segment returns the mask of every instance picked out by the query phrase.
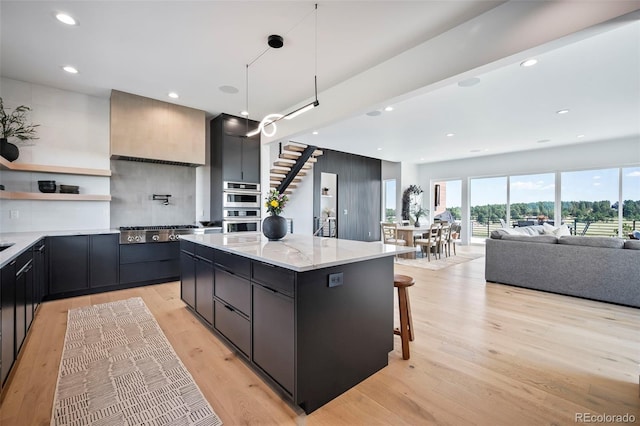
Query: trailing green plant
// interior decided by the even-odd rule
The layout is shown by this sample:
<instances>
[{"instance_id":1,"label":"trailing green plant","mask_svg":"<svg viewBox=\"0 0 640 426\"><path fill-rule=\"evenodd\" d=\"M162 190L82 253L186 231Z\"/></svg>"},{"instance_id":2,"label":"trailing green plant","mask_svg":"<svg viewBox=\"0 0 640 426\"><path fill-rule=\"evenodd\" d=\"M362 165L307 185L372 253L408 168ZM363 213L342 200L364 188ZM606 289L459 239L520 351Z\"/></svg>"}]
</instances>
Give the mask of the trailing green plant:
<instances>
[{"instance_id":1,"label":"trailing green plant","mask_svg":"<svg viewBox=\"0 0 640 426\"><path fill-rule=\"evenodd\" d=\"M22 141L34 139L39 139L36 135L36 128L40 125L27 123L27 114L31 111L30 107L22 105L15 108L12 112L8 113L5 111L2 98L0 96L0 138L7 138L14 137Z\"/></svg>"}]
</instances>

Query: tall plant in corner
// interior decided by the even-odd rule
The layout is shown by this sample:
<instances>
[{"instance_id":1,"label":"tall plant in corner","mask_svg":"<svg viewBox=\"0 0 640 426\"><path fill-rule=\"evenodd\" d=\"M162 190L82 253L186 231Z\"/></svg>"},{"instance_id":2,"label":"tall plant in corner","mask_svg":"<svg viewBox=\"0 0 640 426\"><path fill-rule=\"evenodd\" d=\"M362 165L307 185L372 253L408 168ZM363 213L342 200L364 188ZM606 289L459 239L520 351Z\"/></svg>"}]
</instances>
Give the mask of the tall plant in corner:
<instances>
[{"instance_id":1,"label":"tall plant in corner","mask_svg":"<svg viewBox=\"0 0 640 426\"><path fill-rule=\"evenodd\" d=\"M40 125L27 123L27 114L31 111L30 107L22 105L15 108L12 112L8 113L5 110L3 100L0 96L0 154L9 161L13 161L19 157L19 149L13 144L8 142L9 138L14 137L21 141L37 139L36 132L36 128Z\"/></svg>"}]
</instances>

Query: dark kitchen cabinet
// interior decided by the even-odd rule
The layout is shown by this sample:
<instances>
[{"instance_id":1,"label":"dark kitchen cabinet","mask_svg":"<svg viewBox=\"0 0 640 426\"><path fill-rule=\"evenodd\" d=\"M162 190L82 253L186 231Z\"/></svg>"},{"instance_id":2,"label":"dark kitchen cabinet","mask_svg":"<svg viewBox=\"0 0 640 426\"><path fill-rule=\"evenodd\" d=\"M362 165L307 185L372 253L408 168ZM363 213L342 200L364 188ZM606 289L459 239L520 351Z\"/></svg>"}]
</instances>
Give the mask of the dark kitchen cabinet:
<instances>
[{"instance_id":1,"label":"dark kitchen cabinet","mask_svg":"<svg viewBox=\"0 0 640 426\"><path fill-rule=\"evenodd\" d=\"M47 245L49 249L49 267L50 273L49 294L54 295L74 291L86 289L89 287L88 279L89 269L89 240L88 235L80 235L78 236L63 236L49 237L47 241Z\"/></svg>"},{"instance_id":2,"label":"dark kitchen cabinet","mask_svg":"<svg viewBox=\"0 0 640 426\"><path fill-rule=\"evenodd\" d=\"M211 121L211 131L212 169L221 172L222 181L260 183L260 133L250 137L245 136L248 132L258 127L259 123L255 121L222 113Z\"/></svg>"},{"instance_id":3,"label":"dark kitchen cabinet","mask_svg":"<svg viewBox=\"0 0 640 426\"><path fill-rule=\"evenodd\" d=\"M224 158L224 164L222 168L222 181L260 183L260 166L260 141L250 138L226 135L224 134L222 154Z\"/></svg>"},{"instance_id":4,"label":"dark kitchen cabinet","mask_svg":"<svg viewBox=\"0 0 640 426\"><path fill-rule=\"evenodd\" d=\"M33 246L34 277L33 310L34 314L40 303L47 294L48 292L48 270L47 253L45 239L42 239Z\"/></svg>"},{"instance_id":5,"label":"dark kitchen cabinet","mask_svg":"<svg viewBox=\"0 0 640 426\"><path fill-rule=\"evenodd\" d=\"M213 264L214 254L214 250L210 248L201 246L197 246L193 243L188 241L180 241L181 255L181 299L201 316L205 320L213 326L214 320L213 294L214 284L214 269Z\"/></svg>"},{"instance_id":6,"label":"dark kitchen cabinet","mask_svg":"<svg viewBox=\"0 0 640 426\"><path fill-rule=\"evenodd\" d=\"M213 264L200 258L196 258L195 269L196 273L195 282L196 304L195 309L209 324L213 324L214 320L213 301L214 277Z\"/></svg>"},{"instance_id":7,"label":"dark kitchen cabinet","mask_svg":"<svg viewBox=\"0 0 640 426\"><path fill-rule=\"evenodd\" d=\"M120 245L120 273L119 282L122 284L150 284L154 283L167 282L180 279L180 266L181 262L180 249L180 242L176 241L171 242L136 244L126 244Z\"/></svg>"},{"instance_id":8,"label":"dark kitchen cabinet","mask_svg":"<svg viewBox=\"0 0 640 426\"><path fill-rule=\"evenodd\" d=\"M89 287L93 288L105 286L117 285L119 282L118 276L119 266L119 234L99 234L97 235L90 235L89 240L90 245L89 250Z\"/></svg>"},{"instance_id":9,"label":"dark kitchen cabinet","mask_svg":"<svg viewBox=\"0 0 640 426\"><path fill-rule=\"evenodd\" d=\"M253 338L253 362L263 370L292 395L294 388L294 299L276 291L254 283L252 287L253 295L253 311L252 316Z\"/></svg>"},{"instance_id":10,"label":"dark kitchen cabinet","mask_svg":"<svg viewBox=\"0 0 640 426\"><path fill-rule=\"evenodd\" d=\"M251 267L250 260L244 257L218 250L215 250L214 275L214 329L223 336L243 354L249 358L251 345L251 325L250 321L251 307L251 285L249 280Z\"/></svg>"},{"instance_id":11,"label":"dark kitchen cabinet","mask_svg":"<svg viewBox=\"0 0 640 426\"><path fill-rule=\"evenodd\" d=\"M15 359L15 282L16 266L17 260L14 260L1 269L0 282L1 323L1 353L0 378L0 388L4 384Z\"/></svg>"},{"instance_id":12,"label":"dark kitchen cabinet","mask_svg":"<svg viewBox=\"0 0 640 426\"><path fill-rule=\"evenodd\" d=\"M189 306L195 310L196 274L196 260L194 255L186 252L182 251L180 255L181 261L181 299Z\"/></svg>"},{"instance_id":13,"label":"dark kitchen cabinet","mask_svg":"<svg viewBox=\"0 0 640 426\"><path fill-rule=\"evenodd\" d=\"M22 346L29 326L32 319L32 311L30 315L31 301L33 285L33 262L31 249L17 257L15 281L15 355L16 357Z\"/></svg>"},{"instance_id":14,"label":"dark kitchen cabinet","mask_svg":"<svg viewBox=\"0 0 640 426\"><path fill-rule=\"evenodd\" d=\"M83 290L118 285L119 234L114 233L101 234L66 236L51 237L47 238L47 245L49 260L49 295L58 296L63 296L68 293L77 294Z\"/></svg>"},{"instance_id":15,"label":"dark kitchen cabinet","mask_svg":"<svg viewBox=\"0 0 640 426\"><path fill-rule=\"evenodd\" d=\"M228 181L235 182L260 183L260 133L250 137L246 137L247 132L256 129L260 123L255 121L226 114L221 114L210 121L211 187L211 220L216 221L222 221L223 191L223 182Z\"/></svg>"}]
</instances>

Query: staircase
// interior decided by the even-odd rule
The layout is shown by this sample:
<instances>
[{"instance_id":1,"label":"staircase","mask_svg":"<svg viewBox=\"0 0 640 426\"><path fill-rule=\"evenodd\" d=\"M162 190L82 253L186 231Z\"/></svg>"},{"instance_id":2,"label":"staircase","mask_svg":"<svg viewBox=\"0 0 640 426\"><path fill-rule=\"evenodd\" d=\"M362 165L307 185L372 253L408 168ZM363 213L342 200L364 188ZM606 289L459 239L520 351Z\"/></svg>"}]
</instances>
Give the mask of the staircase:
<instances>
[{"instance_id":1,"label":"staircase","mask_svg":"<svg viewBox=\"0 0 640 426\"><path fill-rule=\"evenodd\" d=\"M280 145L280 152L277 160L273 162L273 166L270 170L270 190L277 189L280 193L291 194L296 189L298 184L312 169L313 163L317 162L317 157L324 153L316 147L293 142L290 142L284 146Z\"/></svg>"}]
</instances>

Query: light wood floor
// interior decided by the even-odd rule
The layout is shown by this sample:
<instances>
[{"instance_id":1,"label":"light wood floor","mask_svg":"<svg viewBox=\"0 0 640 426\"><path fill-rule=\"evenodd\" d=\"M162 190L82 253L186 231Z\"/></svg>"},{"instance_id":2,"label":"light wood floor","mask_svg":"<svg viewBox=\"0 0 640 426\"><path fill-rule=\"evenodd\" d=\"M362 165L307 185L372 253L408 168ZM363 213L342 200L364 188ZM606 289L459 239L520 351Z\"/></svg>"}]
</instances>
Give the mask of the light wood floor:
<instances>
[{"instance_id":1,"label":"light wood floor","mask_svg":"<svg viewBox=\"0 0 640 426\"><path fill-rule=\"evenodd\" d=\"M640 310L484 282L484 258L436 271L396 265L396 272L414 276L417 284L410 289L416 339L411 345L411 360L402 361L399 337L395 338L395 350L389 354L389 366L308 416L287 404L193 316L180 300L178 282L50 302L41 306L0 408L0 425L48 425L66 325L66 312L70 308L139 296L143 297L178 354L225 425L247 424L354 425L416 425L420 424L477 425L574 425L576 413L618 415L631 414L640 423L640 401L638 381L640 357Z\"/></svg>"}]
</instances>

